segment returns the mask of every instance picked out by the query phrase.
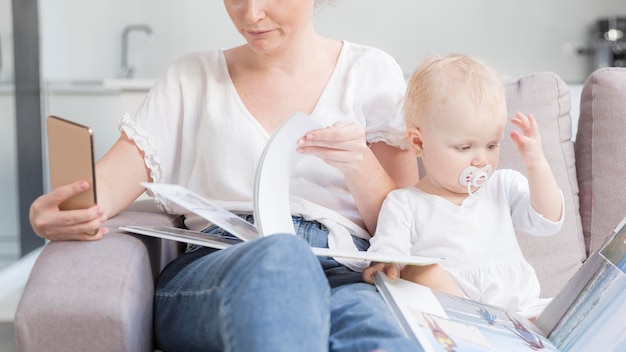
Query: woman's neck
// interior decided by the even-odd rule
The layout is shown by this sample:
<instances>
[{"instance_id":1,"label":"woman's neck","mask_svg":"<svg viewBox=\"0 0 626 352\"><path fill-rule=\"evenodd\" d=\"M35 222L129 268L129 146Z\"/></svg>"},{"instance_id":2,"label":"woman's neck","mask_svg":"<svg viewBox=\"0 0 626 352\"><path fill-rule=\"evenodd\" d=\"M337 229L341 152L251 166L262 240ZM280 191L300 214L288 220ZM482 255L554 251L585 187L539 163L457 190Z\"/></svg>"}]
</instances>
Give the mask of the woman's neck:
<instances>
[{"instance_id":1,"label":"woman's neck","mask_svg":"<svg viewBox=\"0 0 626 352\"><path fill-rule=\"evenodd\" d=\"M332 40L314 34L306 40L299 40L293 43L288 43L279 48L270 52L260 52L253 50L250 46L244 45L233 49L229 56L229 49L226 53L230 68L235 66L243 71L264 72L275 74L284 74L291 75L298 73L315 70L321 66L324 67L328 65L330 60L334 64L342 43ZM332 55L335 50L337 55Z\"/></svg>"}]
</instances>

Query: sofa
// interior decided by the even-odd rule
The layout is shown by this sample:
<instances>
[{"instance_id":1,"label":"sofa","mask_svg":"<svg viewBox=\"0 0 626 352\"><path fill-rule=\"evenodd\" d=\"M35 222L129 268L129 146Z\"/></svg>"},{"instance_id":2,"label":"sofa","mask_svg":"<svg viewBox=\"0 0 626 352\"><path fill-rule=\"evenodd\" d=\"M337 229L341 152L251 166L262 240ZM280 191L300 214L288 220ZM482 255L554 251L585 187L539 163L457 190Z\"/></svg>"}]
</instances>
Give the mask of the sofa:
<instances>
[{"instance_id":1,"label":"sofa","mask_svg":"<svg viewBox=\"0 0 626 352\"><path fill-rule=\"evenodd\" d=\"M175 242L125 233L117 228L121 225L152 225L183 226L181 217L160 212L149 199L136 202L127 209L107 222L110 232L103 240L96 242L49 242L36 261L19 302L15 318L15 335L17 351L151 351L155 349L152 326L152 305L155 280L165 265L181 252L183 245ZM542 238L517 233L524 253L539 275L543 297L555 296L591 253L599 248L626 213L626 162L620 153L626 151L626 68L603 68L592 73L585 82L582 94L577 133L573 143L569 88L558 75L548 72L539 72L507 80L507 100L510 117L517 111L533 114L539 122L544 150L565 198L565 222L561 231L554 236ZM522 162L512 142L508 139L502 144L500 168L513 168L525 172Z\"/></svg>"}]
</instances>

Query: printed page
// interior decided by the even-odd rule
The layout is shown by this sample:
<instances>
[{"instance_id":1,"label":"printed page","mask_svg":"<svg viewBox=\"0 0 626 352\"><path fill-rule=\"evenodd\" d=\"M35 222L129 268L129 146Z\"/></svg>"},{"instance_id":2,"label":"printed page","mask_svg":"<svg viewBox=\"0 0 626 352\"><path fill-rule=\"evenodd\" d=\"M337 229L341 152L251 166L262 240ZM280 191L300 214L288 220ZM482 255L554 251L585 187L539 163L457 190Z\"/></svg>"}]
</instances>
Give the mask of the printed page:
<instances>
[{"instance_id":1,"label":"printed page","mask_svg":"<svg viewBox=\"0 0 626 352\"><path fill-rule=\"evenodd\" d=\"M233 213L228 211L214 203L180 185L152 183L145 182L141 184L152 192L165 198L183 208L196 214L236 236L245 242L260 237L256 227Z\"/></svg>"},{"instance_id":2,"label":"printed page","mask_svg":"<svg viewBox=\"0 0 626 352\"><path fill-rule=\"evenodd\" d=\"M426 352L437 351L529 351L540 350L558 352L557 348L552 345L549 340L540 334L530 322L501 308L434 291L427 287L401 279L391 280L380 272L375 278L376 285L408 336L419 342Z\"/></svg>"}]
</instances>

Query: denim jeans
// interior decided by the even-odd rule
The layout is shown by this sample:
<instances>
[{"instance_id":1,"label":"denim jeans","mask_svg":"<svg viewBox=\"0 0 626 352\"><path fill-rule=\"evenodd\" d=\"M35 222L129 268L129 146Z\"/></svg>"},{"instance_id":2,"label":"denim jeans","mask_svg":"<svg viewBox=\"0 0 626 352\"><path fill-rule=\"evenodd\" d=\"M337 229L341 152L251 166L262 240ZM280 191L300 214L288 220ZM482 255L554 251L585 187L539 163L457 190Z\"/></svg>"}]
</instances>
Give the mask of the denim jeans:
<instances>
[{"instance_id":1,"label":"denim jeans","mask_svg":"<svg viewBox=\"0 0 626 352\"><path fill-rule=\"evenodd\" d=\"M421 351L419 345L407 339L374 286L363 282L360 273L352 271L330 258L316 258L308 246L327 247L327 231L323 225L294 217L297 236L282 234L274 235L239 244L223 250L200 247L181 255L165 268L158 280L155 296L154 318L157 347L164 351L315 351L372 351L377 349L390 352L401 351ZM368 242L356 239L357 246L364 250ZM208 228L212 232L223 231L218 228Z\"/></svg>"}]
</instances>

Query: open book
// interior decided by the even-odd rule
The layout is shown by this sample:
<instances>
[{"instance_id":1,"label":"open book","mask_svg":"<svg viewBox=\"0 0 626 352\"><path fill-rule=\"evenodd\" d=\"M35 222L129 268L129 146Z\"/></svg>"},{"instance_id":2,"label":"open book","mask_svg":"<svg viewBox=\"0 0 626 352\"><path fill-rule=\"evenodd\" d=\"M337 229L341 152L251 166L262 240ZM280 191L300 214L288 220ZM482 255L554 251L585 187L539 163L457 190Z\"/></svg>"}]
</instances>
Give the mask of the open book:
<instances>
[{"instance_id":1,"label":"open book","mask_svg":"<svg viewBox=\"0 0 626 352\"><path fill-rule=\"evenodd\" d=\"M626 351L626 217L617 227L602 249L592 255L533 323L501 308L434 291L427 287L401 279L391 280L381 273L376 273L375 284L390 307L406 334L420 343L425 351L562 351Z\"/></svg>"},{"instance_id":2,"label":"open book","mask_svg":"<svg viewBox=\"0 0 626 352\"><path fill-rule=\"evenodd\" d=\"M267 143L256 171L253 199L255 226L249 223L237 215L194 192L179 185L147 183L142 183L148 190L181 208L181 212L191 212L222 228L238 239L224 238L200 232L167 227L131 226L122 226L120 229L134 233L222 249L242 241L249 241L259 237L280 233L295 234L290 207L289 186L293 166L303 158L310 157L296 152L297 141L309 131L323 127L319 123L303 113L297 113L284 122ZM403 256L312 247L315 255L360 260L418 265L425 265L440 262L442 258Z\"/></svg>"}]
</instances>

